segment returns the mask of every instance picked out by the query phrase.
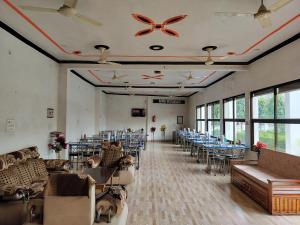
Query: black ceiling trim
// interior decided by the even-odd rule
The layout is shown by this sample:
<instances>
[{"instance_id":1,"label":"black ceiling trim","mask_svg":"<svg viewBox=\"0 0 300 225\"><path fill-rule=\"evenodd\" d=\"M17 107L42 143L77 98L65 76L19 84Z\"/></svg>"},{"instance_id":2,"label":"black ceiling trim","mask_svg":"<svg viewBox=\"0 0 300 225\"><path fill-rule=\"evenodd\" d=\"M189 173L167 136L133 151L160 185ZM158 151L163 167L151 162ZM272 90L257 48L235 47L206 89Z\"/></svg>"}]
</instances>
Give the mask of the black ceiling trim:
<instances>
[{"instance_id":1,"label":"black ceiling trim","mask_svg":"<svg viewBox=\"0 0 300 225\"><path fill-rule=\"evenodd\" d=\"M190 97L198 93L198 91L195 92L185 97Z\"/></svg>"},{"instance_id":2,"label":"black ceiling trim","mask_svg":"<svg viewBox=\"0 0 300 225\"><path fill-rule=\"evenodd\" d=\"M209 87L222 80L235 73L235 71L232 71L228 73L216 80L209 84L204 87L205 88Z\"/></svg>"},{"instance_id":3,"label":"black ceiling trim","mask_svg":"<svg viewBox=\"0 0 300 225\"><path fill-rule=\"evenodd\" d=\"M15 37L21 41L34 49L44 55L57 63L60 63L60 60L55 57L35 44L32 42L28 40L28 39L21 35L13 29L1 21L0 22L0 27Z\"/></svg>"},{"instance_id":4,"label":"black ceiling trim","mask_svg":"<svg viewBox=\"0 0 300 225\"><path fill-rule=\"evenodd\" d=\"M179 86L126 86L122 85L124 86L112 85L95 85L96 87L113 88L124 88L129 87L138 89L141 88L156 89L154 88L169 89L178 89L181 87ZM197 88L204 88L207 86L184 86L184 88L188 89Z\"/></svg>"},{"instance_id":5,"label":"black ceiling trim","mask_svg":"<svg viewBox=\"0 0 300 225\"><path fill-rule=\"evenodd\" d=\"M74 70L70 70L72 73L78 77L91 85L95 87L97 87L97 86L85 78L80 74Z\"/></svg>"},{"instance_id":6,"label":"black ceiling trim","mask_svg":"<svg viewBox=\"0 0 300 225\"><path fill-rule=\"evenodd\" d=\"M112 61L123 65L205 65L205 62L185 61ZM73 60L61 60L60 63L65 64L99 64L95 61L91 61ZM248 65L248 63L246 62L215 62L214 65Z\"/></svg>"},{"instance_id":7,"label":"black ceiling trim","mask_svg":"<svg viewBox=\"0 0 300 225\"><path fill-rule=\"evenodd\" d=\"M134 95L132 94L124 93L108 92L105 94L112 95L117 95L128 96L132 95L133 96L138 96L153 97L170 97L170 95L159 95L143 94L134 94ZM185 98L189 96L173 96L176 97L180 97L180 98L184 97Z\"/></svg>"},{"instance_id":8,"label":"black ceiling trim","mask_svg":"<svg viewBox=\"0 0 300 225\"><path fill-rule=\"evenodd\" d=\"M54 61L58 63L67 64L75 63L82 64L99 64L94 61L70 60L60 60L55 57L35 44L1 21L0 22L0 27L23 42ZM215 65L249 65L256 61L289 44L299 39L300 37L300 31L299 33L277 45L270 49L255 57L247 62L215 62ZM133 65L202 65L206 62L184 61L174 62L154 61L115 61L122 64ZM235 72L230 72L224 76L208 85L203 87L197 87L200 88L205 88L210 86L218 82L234 73ZM96 85L86 79L75 71L73 69L73 73L85 81L92 85L97 87L101 85Z\"/></svg>"},{"instance_id":9,"label":"black ceiling trim","mask_svg":"<svg viewBox=\"0 0 300 225\"><path fill-rule=\"evenodd\" d=\"M102 91L103 93L107 94L109 93L103 90Z\"/></svg>"},{"instance_id":10,"label":"black ceiling trim","mask_svg":"<svg viewBox=\"0 0 300 225\"><path fill-rule=\"evenodd\" d=\"M270 49L255 57L249 61L248 62L249 65L258 60L274 52L291 43L299 39L300 37L300 33L297 34L286 40L277 45Z\"/></svg>"}]
</instances>

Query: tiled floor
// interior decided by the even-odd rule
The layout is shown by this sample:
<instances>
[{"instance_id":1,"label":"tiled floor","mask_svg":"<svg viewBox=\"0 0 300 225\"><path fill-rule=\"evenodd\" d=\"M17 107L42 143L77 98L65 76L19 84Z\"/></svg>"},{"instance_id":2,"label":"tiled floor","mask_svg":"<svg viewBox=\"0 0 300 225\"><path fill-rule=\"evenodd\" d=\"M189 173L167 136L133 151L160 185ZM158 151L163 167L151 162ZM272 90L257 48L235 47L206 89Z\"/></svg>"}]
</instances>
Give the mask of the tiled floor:
<instances>
[{"instance_id":1,"label":"tiled floor","mask_svg":"<svg viewBox=\"0 0 300 225\"><path fill-rule=\"evenodd\" d=\"M187 152L182 152L180 147L170 144L149 143L147 150L142 152L142 162L140 170L138 171L135 183L128 187L129 193L128 205L129 209L129 213L127 225L232 225L251 225L283 225L294 224L300 225L300 216L272 216L236 188L230 184L230 176L216 175L218 176L209 175L204 172L204 166L196 163L195 158L191 158Z\"/></svg>"}]
</instances>

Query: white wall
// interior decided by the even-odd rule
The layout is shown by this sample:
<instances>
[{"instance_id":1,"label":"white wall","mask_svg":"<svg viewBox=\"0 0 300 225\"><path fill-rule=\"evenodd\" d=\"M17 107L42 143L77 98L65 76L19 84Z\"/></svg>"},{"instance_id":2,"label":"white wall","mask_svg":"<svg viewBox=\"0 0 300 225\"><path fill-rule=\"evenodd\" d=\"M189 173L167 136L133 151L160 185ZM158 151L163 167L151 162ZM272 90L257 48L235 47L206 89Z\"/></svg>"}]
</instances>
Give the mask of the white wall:
<instances>
[{"instance_id":1,"label":"white wall","mask_svg":"<svg viewBox=\"0 0 300 225\"><path fill-rule=\"evenodd\" d=\"M5 31L0 29L0 113L0 154L16 150L33 145L37 145L42 157L46 158L53 157L47 147L49 132L57 130L57 107L58 75L59 65L17 39ZM16 131L11 133L6 132L6 123L7 119L14 119L16 124ZM47 108L54 108L54 119L48 119L47 117Z\"/></svg>"},{"instance_id":2,"label":"white wall","mask_svg":"<svg viewBox=\"0 0 300 225\"><path fill-rule=\"evenodd\" d=\"M133 96L111 95L107 95L106 98L107 102L106 103L106 116L107 114L106 120L107 130L118 129L125 129L130 128L135 130L137 129L146 128L146 117L131 117L131 108L146 108L146 97L138 96Z\"/></svg>"},{"instance_id":3,"label":"white wall","mask_svg":"<svg viewBox=\"0 0 300 225\"><path fill-rule=\"evenodd\" d=\"M148 133L152 135L150 132L151 127L156 127L155 137L155 140L160 140L163 138L162 133L159 128L164 124L167 128L165 135L166 135L166 140L172 140L172 135L173 131L182 127L185 127L188 122L187 114L188 110L187 98L175 98L178 99L183 99L187 102L184 104L165 104L153 103L153 99L159 97L149 97L148 104ZM177 125L177 116L183 116L183 120L184 124L181 125ZM152 122L152 116L156 114L156 122ZM149 139L153 138L149 136ZM161 99L161 97L158 98Z\"/></svg>"},{"instance_id":4,"label":"white wall","mask_svg":"<svg viewBox=\"0 0 300 225\"><path fill-rule=\"evenodd\" d=\"M237 72L221 81L205 89L205 92L197 94L189 98L189 127L195 127L195 110L197 105L206 103L245 93L246 99L246 119L247 125L246 129L247 135L247 144L250 144L250 129L249 125L250 119L250 92L259 89L293 80L300 79L300 65L299 60L300 44L300 40L298 40L277 51L251 64L249 71L243 72Z\"/></svg>"},{"instance_id":5,"label":"white wall","mask_svg":"<svg viewBox=\"0 0 300 225\"><path fill-rule=\"evenodd\" d=\"M95 117L96 126L95 124L96 133L102 130L106 130L106 94L102 92L102 91L99 87L96 91L96 104L95 102L96 112L95 114L96 118Z\"/></svg>"},{"instance_id":6,"label":"white wall","mask_svg":"<svg viewBox=\"0 0 300 225\"><path fill-rule=\"evenodd\" d=\"M154 126L156 129L155 136L155 140L160 140L162 137L160 129L161 125L165 124L167 126L166 139L168 140L172 139L172 132L178 128L185 125L177 125L177 116L184 116L184 122L187 123L187 103L182 105L178 104L153 104L152 101L153 98L162 98L160 97L154 97L132 96L111 95L107 95L107 109L106 113L107 117L107 129L128 129L126 128L139 129L144 128L150 135L150 128ZM146 117L131 117L131 108L145 108L147 113L146 112ZM152 116L156 115L157 120L154 124L152 121Z\"/></svg>"},{"instance_id":7,"label":"white wall","mask_svg":"<svg viewBox=\"0 0 300 225\"><path fill-rule=\"evenodd\" d=\"M67 82L67 96L66 119L66 138L68 142L73 141L78 141L81 136L85 134L88 136L95 134L96 130L95 126L96 112L95 103L96 105L96 88L81 79L70 72L69 71Z\"/></svg>"}]
</instances>

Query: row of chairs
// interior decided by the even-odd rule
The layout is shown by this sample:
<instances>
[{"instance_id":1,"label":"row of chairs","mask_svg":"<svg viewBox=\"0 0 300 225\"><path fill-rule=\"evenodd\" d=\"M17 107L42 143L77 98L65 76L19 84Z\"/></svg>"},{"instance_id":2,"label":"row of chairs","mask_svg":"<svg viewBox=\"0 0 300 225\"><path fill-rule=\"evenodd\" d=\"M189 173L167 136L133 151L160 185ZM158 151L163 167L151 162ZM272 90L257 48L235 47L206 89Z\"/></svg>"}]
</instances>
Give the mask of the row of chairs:
<instances>
[{"instance_id":1,"label":"row of chairs","mask_svg":"<svg viewBox=\"0 0 300 225\"><path fill-rule=\"evenodd\" d=\"M125 132L117 131L119 132L111 131L103 131L98 134L91 137L85 137L81 138L79 142L69 142L69 160L71 164L74 169L81 169L84 165L84 163L88 157L95 155L101 155L102 153L101 147L101 143L105 141L109 141L114 142L118 141L122 142L123 149L125 154L129 154L136 157L136 168L139 169L140 163L140 151L145 148L145 136L142 131L130 132Z\"/></svg>"}]
</instances>

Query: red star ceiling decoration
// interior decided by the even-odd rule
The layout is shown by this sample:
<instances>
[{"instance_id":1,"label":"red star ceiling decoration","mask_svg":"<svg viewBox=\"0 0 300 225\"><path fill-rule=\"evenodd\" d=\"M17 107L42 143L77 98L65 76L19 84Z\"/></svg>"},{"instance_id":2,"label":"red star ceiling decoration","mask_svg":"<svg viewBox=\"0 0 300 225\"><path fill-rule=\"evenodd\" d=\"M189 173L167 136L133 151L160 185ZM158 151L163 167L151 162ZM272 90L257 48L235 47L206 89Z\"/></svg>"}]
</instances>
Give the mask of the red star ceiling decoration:
<instances>
[{"instance_id":1,"label":"red star ceiling decoration","mask_svg":"<svg viewBox=\"0 0 300 225\"><path fill-rule=\"evenodd\" d=\"M153 79L162 80L164 75L158 75L152 76L146 75L142 75L142 79L146 80Z\"/></svg>"},{"instance_id":2,"label":"red star ceiling decoration","mask_svg":"<svg viewBox=\"0 0 300 225\"><path fill-rule=\"evenodd\" d=\"M159 30L168 35L175 37L179 37L179 33L177 31L170 29L166 28L167 25L173 24L178 22L184 19L187 15L181 15L173 17L170 18L166 20L161 24L157 24L151 19L147 17L140 14L132 14L133 18L140 22L151 26L151 28L145 29L140 31L135 34L135 36L141 36L149 34L156 30Z\"/></svg>"}]
</instances>

